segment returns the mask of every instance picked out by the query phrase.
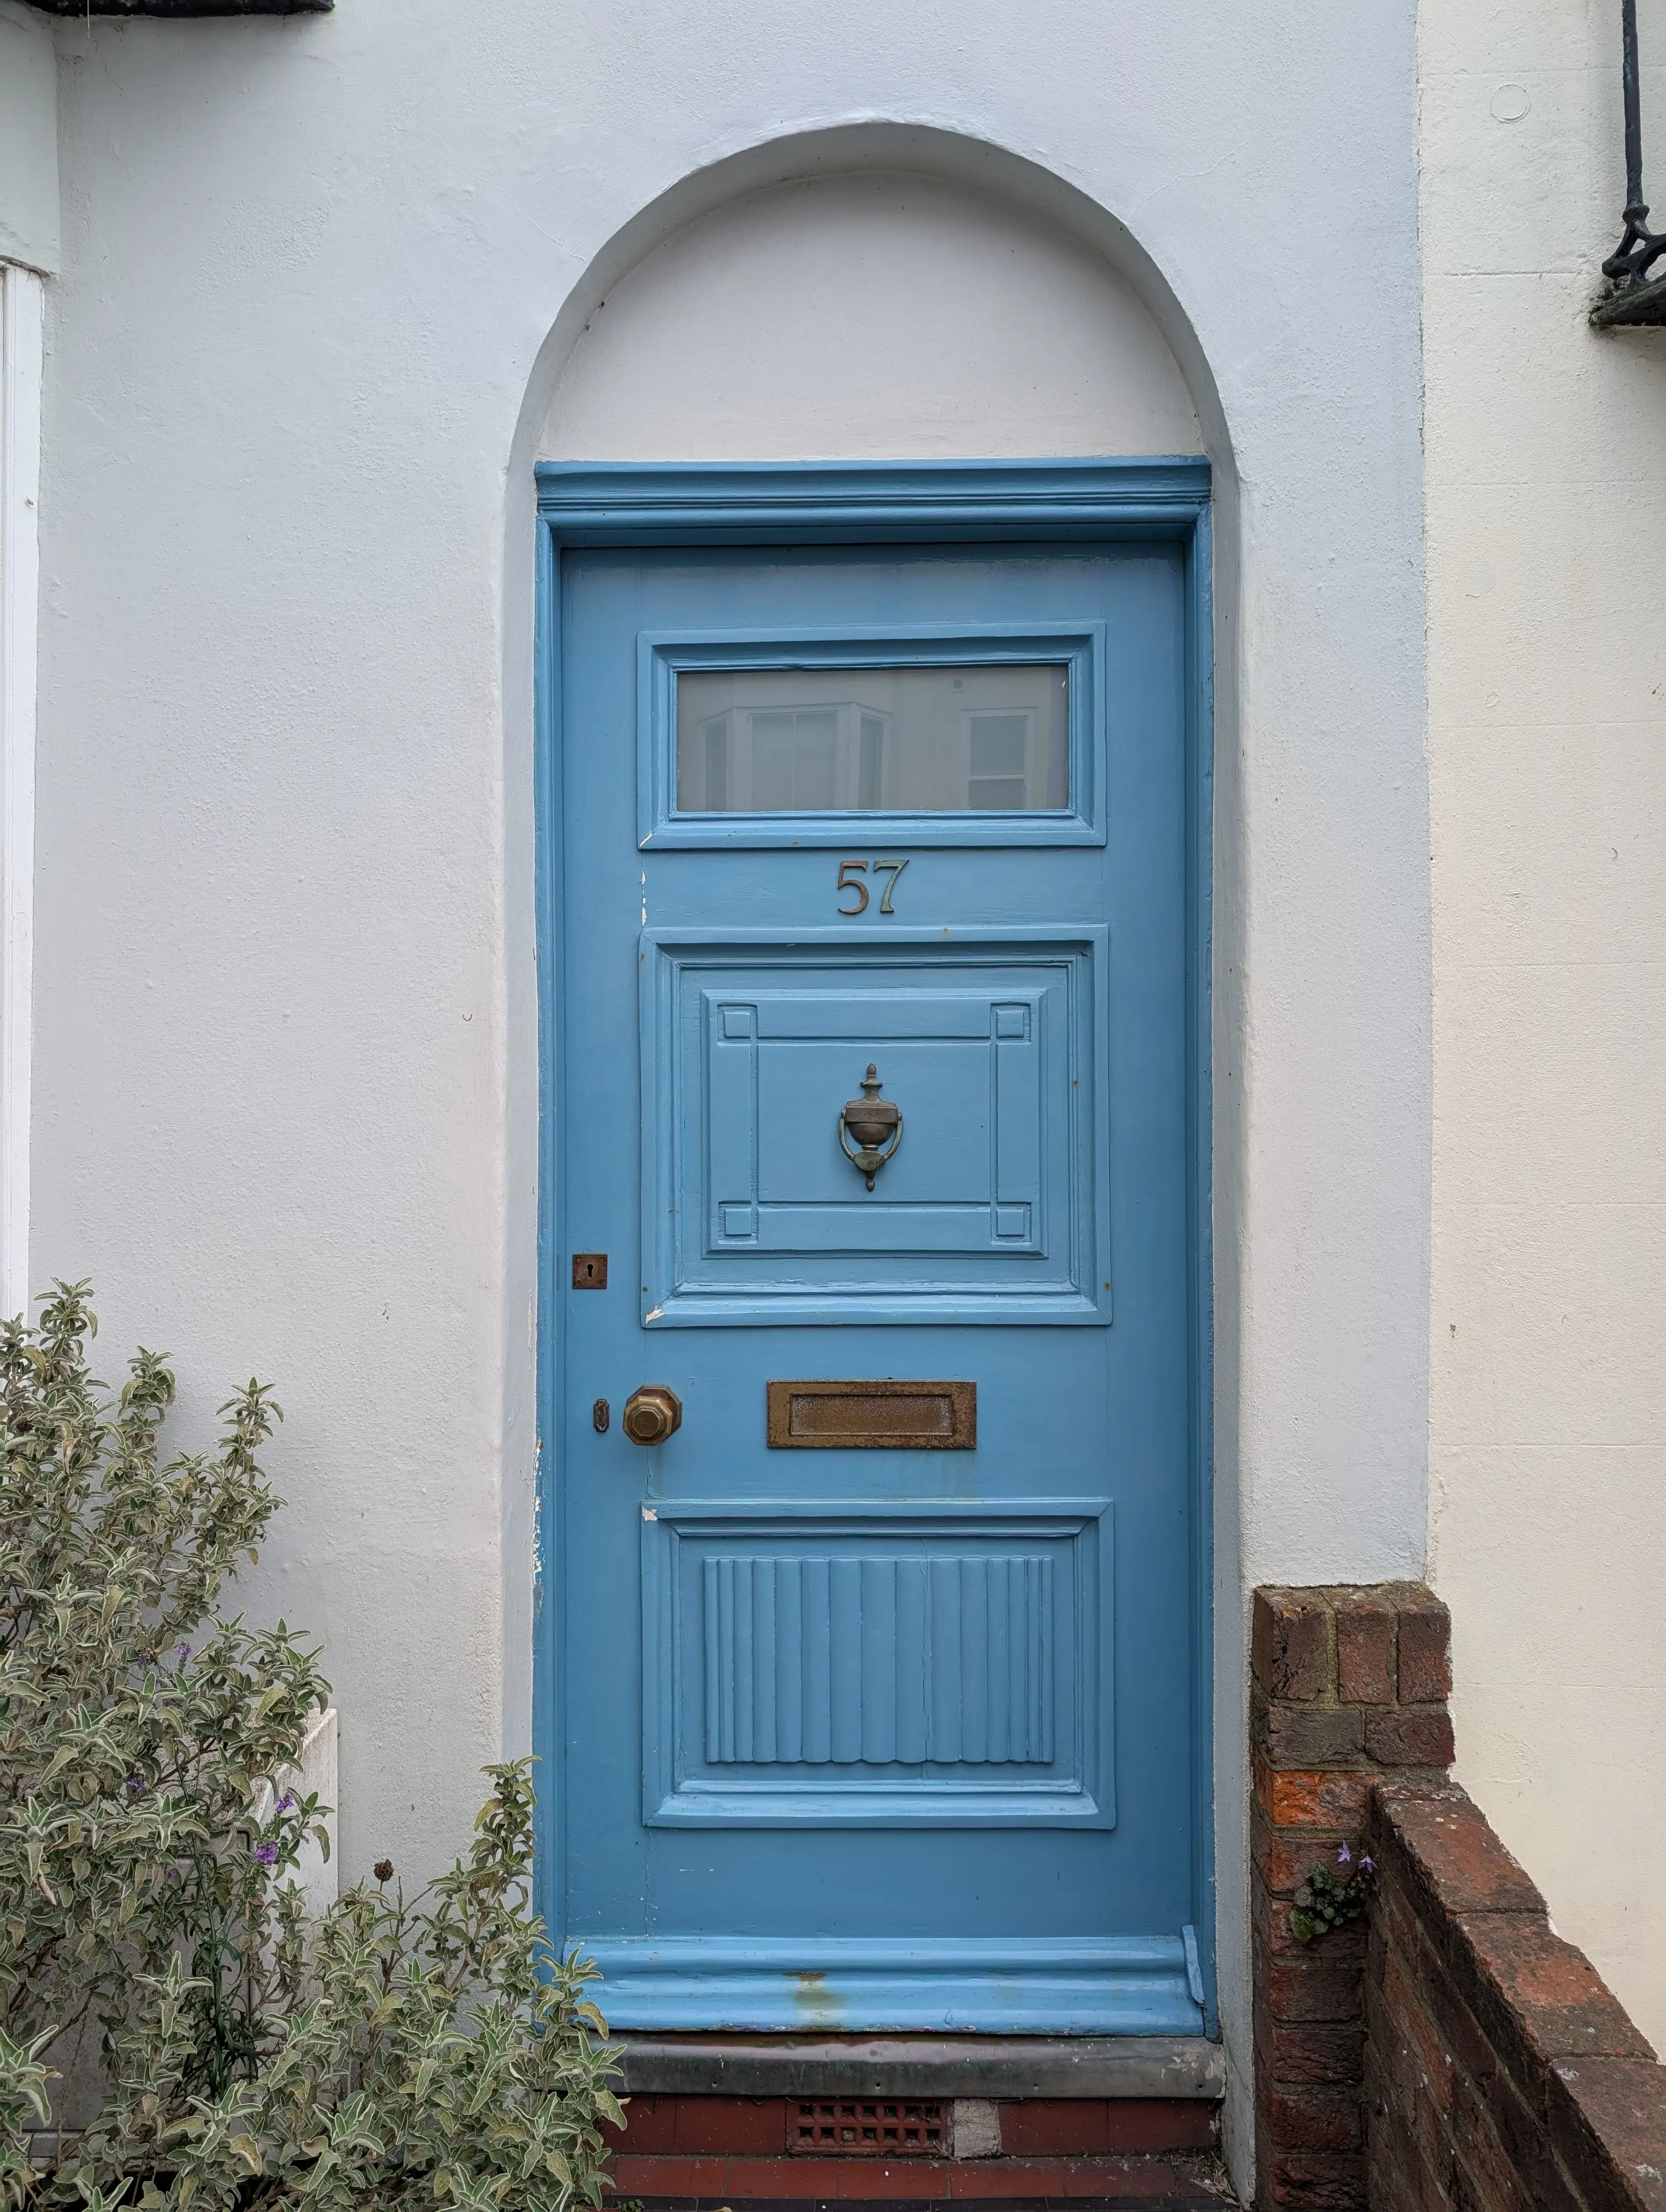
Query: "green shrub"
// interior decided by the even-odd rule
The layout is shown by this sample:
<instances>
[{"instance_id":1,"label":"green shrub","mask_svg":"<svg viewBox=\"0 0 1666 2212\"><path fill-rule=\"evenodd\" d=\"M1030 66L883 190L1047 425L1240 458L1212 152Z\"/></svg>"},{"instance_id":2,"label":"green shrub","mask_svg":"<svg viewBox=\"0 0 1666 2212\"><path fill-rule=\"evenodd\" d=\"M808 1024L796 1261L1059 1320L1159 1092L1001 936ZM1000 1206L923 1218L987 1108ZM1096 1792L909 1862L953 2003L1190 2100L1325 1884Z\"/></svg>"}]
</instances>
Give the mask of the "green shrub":
<instances>
[{"instance_id":1,"label":"green shrub","mask_svg":"<svg viewBox=\"0 0 1666 2212\"><path fill-rule=\"evenodd\" d=\"M257 1382L228 1401L217 1452L161 1462L159 1434L175 1384L161 1358L141 1351L114 1402L87 1370L84 1342L95 1329L84 1285L58 1285L36 1327L0 1327L0 2204L35 2208L350 2208L407 2205L551 2212L600 2200L603 2119L620 2119L585 1962L554 1956L529 1902L532 1802L527 1763L487 1769L491 1788L469 1856L411 1902L389 1886L390 1866L311 1918L293 1872L309 1838L327 1848L319 1803L283 1786L326 1689L313 1652L287 1626L256 1631L218 1613L222 1586L257 1550L277 1504L255 1461L279 1411Z\"/></svg>"}]
</instances>

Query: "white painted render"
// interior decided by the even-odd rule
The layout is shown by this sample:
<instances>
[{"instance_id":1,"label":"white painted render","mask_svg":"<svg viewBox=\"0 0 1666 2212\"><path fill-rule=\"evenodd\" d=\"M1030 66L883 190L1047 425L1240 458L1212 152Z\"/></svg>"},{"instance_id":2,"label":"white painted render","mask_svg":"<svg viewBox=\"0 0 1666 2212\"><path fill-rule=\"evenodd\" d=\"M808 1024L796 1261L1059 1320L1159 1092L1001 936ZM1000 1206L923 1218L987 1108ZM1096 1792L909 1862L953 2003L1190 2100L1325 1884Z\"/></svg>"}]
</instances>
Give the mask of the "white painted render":
<instances>
[{"instance_id":1,"label":"white painted render","mask_svg":"<svg viewBox=\"0 0 1666 2212\"><path fill-rule=\"evenodd\" d=\"M0 0L0 1310L15 1312L28 1297L29 1172L32 1038L33 855L40 620L40 477L46 313L45 274L58 266L59 240L56 52L49 22L18 0Z\"/></svg>"},{"instance_id":2,"label":"white painted render","mask_svg":"<svg viewBox=\"0 0 1666 2212\"><path fill-rule=\"evenodd\" d=\"M1423 9L1421 60L1436 1073L1431 1442L1432 1574L1453 1610L1458 1772L1545 1892L1559 1931L1584 1948L1658 2049L1666 2050L1666 1899L1657 1879L1666 1817L1666 332L1596 335L1585 324L1596 267L1617 241L1623 185L1616 7L1445 0ZM1666 200L1666 8L1645 3L1640 21L1654 196Z\"/></svg>"},{"instance_id":3,"label":"white painted render","mask_svg":"<svg viewBox=\"0 0 1666 2212\"><path fill-rule=\"evenodd\" d=\"M322 1633L340 1713L342 1875L384 1852L421 1869L465 1836L483 1761L529 1740L537 1061L532 912L532 462L553 400L579 451L1069 453L1081 439L1205 446L1220 487L1215 974L1216 1452L1223 1977L1241 2082L1247 1984L1243 1946L1243 1591L1247 1584L1415 1574L1424 1564L1428 1343L1429 972L1413 0L1374 0L1338 35L1335 11L1298 0L1277 28L1225 0L1175 11L1128 0L675 7L669 0L350 0L326 18L59 27L64 270L53 291L45 479L34 1158L36 1272L96 1276L106 1362L141 1339L176 1354L188 1436L249 1370L273 1378L289 1416L270 1459L290 1507L252 1598ZM824 300L784 265L806 223L829 243L899 195L985 299L1046 331L1025 391L1023 346L891 241L870 270L832 258L853 319L875 309L902 349L955 331L994 380L878 357L848 390L794 390ZM651 337L681 302L708 333L717 300L751 317L751 398L793 420L746 422L609 342L616 389L583 325L610 314ZM790 314L757 310L742 280L773 267ZM1015 251L968 268L970 222ZM781 185L855 170L885 180L782 193Z\"/></svg>"},{"instance_id":4,"label":"white painted render","mask_svg":"<svg viewBox=\"0 0 1666 2212\"><path fill-rule=\"evenodd\" d=\"M848 459L1199 453L1204 445L1196 412L1173 354L1134 289L1101 256L1049 222L1007 201L916 173L866 170L803 180L735 200L675 236L609 290L569 355L538 443L538 458L617 460Z\"/></svg>"},{"instance_id":5,"label":"white painted render","mask_svg":"<svg viewBox=\"0 0 1666 2212\"><path fill-rule=\"evenodd\" d=\"M30 1138L32 1094L33 860L40 611L40 487L46 282L36 270L0 261L0 1312L15 1313L29 1297Z\"/></svg>"},{"instance_id":6,"label":"white painted render","mask_svg":"<svg viewBox=\"0 0 1666 2212\"><path fill-rule=\"evenodd\" d=\"M49 21L20 0L0 0L0 262L10 261L44 273L57 269L59 253L59 195L57 139L57 68L54 40Z\"/></svg>"}]
</instances>

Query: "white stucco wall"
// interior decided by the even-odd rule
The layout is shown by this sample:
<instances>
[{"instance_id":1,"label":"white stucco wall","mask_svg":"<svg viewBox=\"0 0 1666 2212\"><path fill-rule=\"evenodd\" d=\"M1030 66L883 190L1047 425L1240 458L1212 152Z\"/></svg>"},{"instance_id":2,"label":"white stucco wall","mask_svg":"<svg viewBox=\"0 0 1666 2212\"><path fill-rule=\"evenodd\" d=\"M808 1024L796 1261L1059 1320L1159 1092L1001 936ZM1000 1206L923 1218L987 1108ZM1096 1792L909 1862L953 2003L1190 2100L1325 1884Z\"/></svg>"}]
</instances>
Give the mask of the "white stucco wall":
<instances>
[{"instance_id":1,"label":"white stucco wall","mask_svg":"<svg viewBox=\"0 0 1666 2212\"><path fill-rule=\"evenodd\" d=\"M48 21L18 0L0 0L0 261L9 260L46 273L58 268L59 248L58 191L57 147L57 71L53 34Z\"/></svg>"},{"instance_id":2,"label":"white stucco wall","mask_svg":"<svg viewBox=\"0 0 1666 2212\"><path fill-rule=\"evenodd\" d=\"M382 1851L424 1868L466 1832L481 1760L526 1741L529 1677L536 1072L531 890L531 459L564 361L629 267L724 198L850 166L946 177L1051 227L1061 281L1088 252L1114 264L1072 307L1083 344L1107 344L1104 391L1047 373L1031 441L952 391L933 433L989 453L1117 432L1116 329L1149 334L1124 297L1136 291L1183 370L1223 489L1216 933L1216 1223L1224 1976L1242 2050L1242 1587L1419 1571L1426 1536L1429 1050L1412 0L1378 0L1337 39L1333 12L1302 0L1274 38L1226 0L1179 12L1122 0L1050 0L1042 17L987 0L942 10L577 0L355 0L328 18L60 27L65 267L53 301L45 507L35 1176L36 1271L97 1277L106 1361L141 1338L179 1357L185 1432L204 1436L227 1385L253 1369L276 1381L289 1416L271 1462L290 1508L254 1596L324 1634L340 1710L343 1876ZM617 395L592 393L591 432L663 452Z\"/></svg>"},{"instance_id":3,"label":"white stucco wall","mask_svg":"<svg viewBox=\"0 0 1666 2212\"><path fill-rule=\"evenodd\" d=\"M1666 1820L1666 333L1597 336L1584 323L1601 259L1616 243L1623 192L1617 8L1450 1L1425 6L1421 44L1436 1054L1432 1415L1432 1566L1453 1612L1459 1773L1545 1891L1559 1930L1585 1949L1658 2047L1666 2050L1666 1902L1657 1877ZM1666 198L1666 8L1642 9L1656 198Z\"/></svg>"},{"instance_id":4,"label":"white stucco wall","mask_svg":"<svg viewBox=\"0 0 1666 2212\"><path fill-rule=\"evenodd\" d=\"M1195 410L1172 352L1131 285L1083 243L1010 202L933 178L873 170L806 179L738 199L682 231L609 289L568 356L537 444L539 459L638 460L918 458L1200 453L1204 444Z\"/></svg>"}]
</instances>

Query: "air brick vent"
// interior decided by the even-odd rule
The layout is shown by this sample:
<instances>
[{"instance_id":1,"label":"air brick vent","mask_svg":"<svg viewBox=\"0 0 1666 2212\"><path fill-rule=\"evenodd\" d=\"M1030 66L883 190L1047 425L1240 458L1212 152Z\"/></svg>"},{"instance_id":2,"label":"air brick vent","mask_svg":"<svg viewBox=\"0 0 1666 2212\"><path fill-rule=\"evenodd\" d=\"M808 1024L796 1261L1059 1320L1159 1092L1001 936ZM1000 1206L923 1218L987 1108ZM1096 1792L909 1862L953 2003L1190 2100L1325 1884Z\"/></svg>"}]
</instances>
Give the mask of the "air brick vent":
<instances>
[{"instance_id":1,"label":"air brick vent","mask_svg":"<svg viewBox=\"0 0 1666 2212\"><path fill-rule=\"evenodd\" d=\"M789 2143L793 2151L823 2154L939 2157L946 2154L945 2107L941 2103L845 2100L793 2100L789 2104Z\"/></svg>"}]
</instances>

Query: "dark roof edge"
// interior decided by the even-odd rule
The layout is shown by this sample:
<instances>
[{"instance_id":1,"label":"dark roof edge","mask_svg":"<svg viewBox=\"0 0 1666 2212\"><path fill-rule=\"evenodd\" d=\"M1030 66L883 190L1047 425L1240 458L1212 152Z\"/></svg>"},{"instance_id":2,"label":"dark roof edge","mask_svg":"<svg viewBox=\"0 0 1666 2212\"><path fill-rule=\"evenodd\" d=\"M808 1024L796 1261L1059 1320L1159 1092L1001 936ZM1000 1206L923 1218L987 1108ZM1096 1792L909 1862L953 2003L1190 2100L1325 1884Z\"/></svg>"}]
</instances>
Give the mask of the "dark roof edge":
<instances>
[{"instance_id":1,"label":"dark roof edge","mask_svg":"<svg viewBox=\"0 0 1666 2212\"><path fill-rule=\"evenodd\" d=\"M256 15L269 16L331 12L336 0L27 0L40 11L60 17L134 17L189 19Z\"/></svg>"}]
</instances>

